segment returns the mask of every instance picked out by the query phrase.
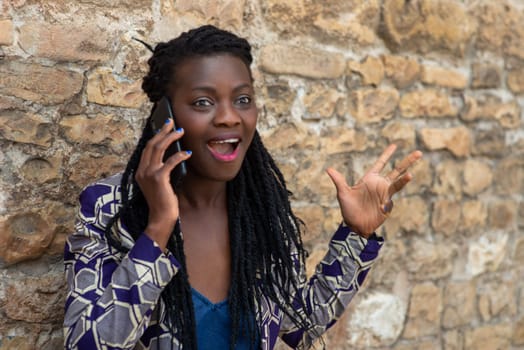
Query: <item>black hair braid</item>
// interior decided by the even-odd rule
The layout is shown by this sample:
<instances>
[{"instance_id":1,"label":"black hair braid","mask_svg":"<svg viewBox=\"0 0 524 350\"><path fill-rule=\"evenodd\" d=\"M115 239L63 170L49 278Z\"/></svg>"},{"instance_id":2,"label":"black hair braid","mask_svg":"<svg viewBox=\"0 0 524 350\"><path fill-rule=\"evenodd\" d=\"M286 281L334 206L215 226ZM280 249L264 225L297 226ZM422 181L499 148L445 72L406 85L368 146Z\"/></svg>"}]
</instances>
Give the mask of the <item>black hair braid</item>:
<instances>
[{"instance_id":1,"label":"black hair braid","mask_svg":"<svg viewBox=\"0 0 524 350\"><path fill-rule=\"evenodd\" d=\"M232 325L231 349L234 349L240 336L247 335L253 350L260 334L257 324L257 317L261 317L261 303L256 302L264 297L270 298L300 327L307 327L305 316L292 309L299 283L296 271L306 261L300 233L301 222L293 215L289 200L290 193L286 188L284 178L256 132L240 171L234 179L227 183L228 217L230 233L231 260L231 272L232 276L228 299ZM229 32L208 25L191 30L168 42L157 44L148 62L150 69L141 86L152 102L156 102L169 92L170 86L176 83L175 69L183 60L193 57L227 54L240 58L249 69L252 62L251 47L247 41ZM188 279L185 257L179 222L177 222L167 246L181 265L179 271L162 292L162 297L166 310L166 322L185 350L197 349L195 322L191 291ZM147 203L134 177L143 151L148 141L154 134L148 119L138 144L131 156L121 180L121 208L106 227L106 236L111 247L126 253L115 232L114 225L120 221L136 240L147 226L148 214Z\"/></svg>"}]
</instances>

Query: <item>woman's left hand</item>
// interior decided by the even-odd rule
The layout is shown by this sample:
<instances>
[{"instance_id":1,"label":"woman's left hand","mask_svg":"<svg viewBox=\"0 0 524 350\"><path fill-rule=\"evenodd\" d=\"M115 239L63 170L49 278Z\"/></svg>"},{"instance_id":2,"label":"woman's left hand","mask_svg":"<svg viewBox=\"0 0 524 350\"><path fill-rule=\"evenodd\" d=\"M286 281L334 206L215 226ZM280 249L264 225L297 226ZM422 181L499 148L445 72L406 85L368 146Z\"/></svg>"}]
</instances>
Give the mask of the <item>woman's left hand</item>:
<instances>
[{"instance_id":1,"label":"woman's left hand","mask_svg":"<svg viewBox=\"0 0 524 350\"><path fill-rule=\"evenodd\" d=\"M413 164L422 157L422 152L416 150L407 156L392 170L385 176L380 174L384 167L392 156L396 149L396 145L392 144L387 147L382 154L367 173L353 186L349 186L346 181L344 176L333 168L327 169L327 172L336 186L338 199L344 221L353 231L366 238L367 238L383 223L390 213L393 205L392 196L399 191L412 179L412 175L407 171Z\"/></svg>"}]
</instances>

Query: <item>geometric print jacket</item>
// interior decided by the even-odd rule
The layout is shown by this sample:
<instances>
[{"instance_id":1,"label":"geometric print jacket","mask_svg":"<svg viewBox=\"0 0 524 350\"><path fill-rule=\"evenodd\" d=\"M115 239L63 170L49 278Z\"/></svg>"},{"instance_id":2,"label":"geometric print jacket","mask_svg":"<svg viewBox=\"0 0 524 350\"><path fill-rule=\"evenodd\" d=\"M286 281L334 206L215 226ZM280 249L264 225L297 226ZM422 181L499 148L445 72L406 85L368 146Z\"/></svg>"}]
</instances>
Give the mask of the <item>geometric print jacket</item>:
<instances>
[{"instance_id":1,"label":"geometric print jacket","mask_svg":"<svg viewBox=\"0 0 524 350\"><path fill-rule=\"evenodd\" d=\"M75 226L75 232L68 237L65 247L65 267L68 291L65 307L64 329L65 349L91 350L130 349L182 349L181 345L164 323L166 309L160 296L163 289L178 271L180 265L170 252L164 253L154 241L143 234L134 242L123 223L117 221L114 227L122 244L130 249L126 254L114 250L105 239L104 230L109 220L120 209L120 185L121 175L119 174L87 186L79 197L80 205ZM326 255L316 268L314 275L306 280L303 265L298 272L301 280L299 294L303 301L303 307L299 310L310 322L308 329L299 329L268 297L258 301L262 311L256 318L260 333L260 350L272 350L278 336L293 349L306 349L339 319L348 304L358 290L374 262L383 243L383 239L373 234L368 240L354 233L346 225L340 225L330 241Z\"/></svg>"}]
</instances>

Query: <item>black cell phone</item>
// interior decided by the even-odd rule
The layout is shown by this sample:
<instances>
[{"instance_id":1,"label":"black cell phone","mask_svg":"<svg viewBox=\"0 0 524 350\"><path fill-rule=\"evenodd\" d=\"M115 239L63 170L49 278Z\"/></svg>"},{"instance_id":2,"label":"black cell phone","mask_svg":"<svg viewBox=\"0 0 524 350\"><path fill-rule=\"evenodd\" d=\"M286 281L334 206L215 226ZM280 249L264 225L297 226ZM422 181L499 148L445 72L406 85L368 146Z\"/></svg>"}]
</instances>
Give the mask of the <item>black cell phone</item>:
<instances>
[{"instance_id":1,"label":"black cell phone","mask_svg":"<svg viewBox=\"0 0 524 350\"><path fill-rule=\"evenodd\" d=\"M157 102L151 118L151 125L153 132L157 132L159 130L165 125L166 119L170 118L173 122L174 130L177 129L170 101L168 97L164 96L161 100ZM175 167L171 173L171 182L175 187L179 182L187 173L187 169L185 161L183 161ZM164 161L172 155L182 150L179 139L168 146L165 152L163 159Z\"/></svg>"}]
</instances>

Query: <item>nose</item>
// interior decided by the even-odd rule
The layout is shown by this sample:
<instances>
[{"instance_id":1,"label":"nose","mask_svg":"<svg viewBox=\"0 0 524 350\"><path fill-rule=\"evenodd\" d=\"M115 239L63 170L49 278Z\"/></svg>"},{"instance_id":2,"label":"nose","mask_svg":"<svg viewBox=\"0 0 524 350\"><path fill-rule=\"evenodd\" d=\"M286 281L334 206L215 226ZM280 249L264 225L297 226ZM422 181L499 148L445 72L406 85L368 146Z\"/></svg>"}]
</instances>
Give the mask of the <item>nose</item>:
<instances>
[{"instance_id":1,"label":"nose","mask_svg":"<svg viewBox=\"0 0 524 350\"><path fill-rule=\"evenodd\" d=\"M241 117L238 111L231 103L221 103L216 110L213 121L216 126L222 126L231 127L240 124L241 120Z\"/></svg>"}]
</instances>

